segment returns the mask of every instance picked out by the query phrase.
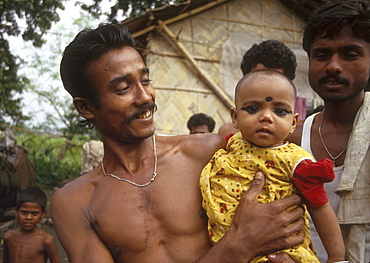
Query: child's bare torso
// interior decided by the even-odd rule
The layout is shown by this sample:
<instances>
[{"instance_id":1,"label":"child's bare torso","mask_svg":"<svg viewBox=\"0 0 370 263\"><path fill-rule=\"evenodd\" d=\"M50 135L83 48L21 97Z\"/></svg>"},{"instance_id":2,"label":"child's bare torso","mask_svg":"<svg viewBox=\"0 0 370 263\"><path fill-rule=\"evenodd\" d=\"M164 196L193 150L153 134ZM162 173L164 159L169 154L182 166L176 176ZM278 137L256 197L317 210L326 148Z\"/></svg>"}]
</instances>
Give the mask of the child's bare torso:
<instances>
[{"instance_id":1,"label":"child's bare torso","mask_svg":"<svg viewBox=\"0 0 370 263\"><path fill-rule=\"evenodd\" d=\"M38 228L34 232L30 233L24 233L19 229L9 231L4 237L5 241L6 239L9 254L9 258L10 262L15 263L47 263L47 255L44 246L45 239L48 234L42 230Z\"/></svg>"}]
</instances>

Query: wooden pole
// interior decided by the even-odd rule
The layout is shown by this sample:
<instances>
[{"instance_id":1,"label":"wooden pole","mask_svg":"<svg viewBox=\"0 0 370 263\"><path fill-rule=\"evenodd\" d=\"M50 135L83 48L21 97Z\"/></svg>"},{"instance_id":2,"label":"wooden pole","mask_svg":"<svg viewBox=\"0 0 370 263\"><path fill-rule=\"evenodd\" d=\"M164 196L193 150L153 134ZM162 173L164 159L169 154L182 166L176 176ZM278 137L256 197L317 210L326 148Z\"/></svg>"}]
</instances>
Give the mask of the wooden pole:
<instances>
[{"instance_id":1,"label":"wooden pole","mask_svg":"<svg viewBox=\"0 0 370 263\"><path fill-rule=\"evenodd\" d=\"M158 23L160 27L161 27L163 31L169 38L172 42L181 52L187 60L190 63L191 67L195 72L206 84L216 95L228 109L233 106L233 102L231 98L213 81L211 77L202 70L191 55L185 48L176 38L175 36L167 26L166 24L159 20Z\"/></svg>"},{"instance_id":2,"label":"wooden pole","mask_svg":"<svg viewBox=\"0 0 370 263\"><path fill-rule=\"evenodd\" d=\"M162 22L163 23L167 25L178 21L183 19L194 15L204 11L217 5L230 1L231 0L216 0L193 10L186 12L175 17L169 19ZM149 32L155 29L156 28L155 24L137 32L133 33L132 34L133 37L136 38Z\"/></svg>"}]
</instances>

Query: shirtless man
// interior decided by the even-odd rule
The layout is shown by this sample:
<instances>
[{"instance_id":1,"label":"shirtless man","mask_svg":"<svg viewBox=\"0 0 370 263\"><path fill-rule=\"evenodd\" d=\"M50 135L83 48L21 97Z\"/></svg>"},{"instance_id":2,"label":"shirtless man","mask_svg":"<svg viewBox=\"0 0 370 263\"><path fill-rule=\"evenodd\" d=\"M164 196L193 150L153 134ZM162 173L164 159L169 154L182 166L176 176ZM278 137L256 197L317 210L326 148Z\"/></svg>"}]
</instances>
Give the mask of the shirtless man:
<instances>
[{"instance_id":1,"label":"shirtless man","mask_svg":"<svg viewBox=\"0 0 370 263\"><path fill-rule=\"evenodd\" d=\"M336 177L333 182L325 184L325 188L331 203L341 225L343 236L345 242L347 259L355 263L370 262L370 135L370 93L364 90L369 81L370 69L370 1L362 0L348 0L344 1L334 1L323 6L311 16L307 23L304 33L303 46L309 57L309 82L314 91L324 100L325 108L322 112L311 116L304 122L298 123L295 133L287 139L300 145L314 156L318 160L325 158L332 159L336 165L334 169ZM327 256L313 225L311 231L311 237L321 262L326 262Z\"/></svg>"},{"instance_id":2,"label":"shirtless man","mask_svg":"<svg viewBox=\"0 0 370 263\"><path fill-rule=\"evenodd\" d=\"M269 253L302 243L303 211L300 207L288 211L288 208L301 202L298 196L293 196L266 204L258 204L257 197L264 184L263 174L258 173L251 189L244 195L230 230L220 242L212 247L207 234L207 219L201 205L199 182L200 172L216 150L224 146L224 139L218 135L209 133L196 135L170 136L156 136L153 118L155 107L155 92L150 82L149 71L138 52L133 48L134 44L132 37L122 26L107 24L99 27L95 30L85 30L79 33L71 44L65 50L61 64L61 75L65 87L74 98L74 105L81 116L95 125L103 138L105 155L101 166L69 183L55 193L50 206L55 229L71 263L147 262L247 262L256 255ZM275 262L293 262L280 254L270 258Z\"/></svg>"}]
</instances>

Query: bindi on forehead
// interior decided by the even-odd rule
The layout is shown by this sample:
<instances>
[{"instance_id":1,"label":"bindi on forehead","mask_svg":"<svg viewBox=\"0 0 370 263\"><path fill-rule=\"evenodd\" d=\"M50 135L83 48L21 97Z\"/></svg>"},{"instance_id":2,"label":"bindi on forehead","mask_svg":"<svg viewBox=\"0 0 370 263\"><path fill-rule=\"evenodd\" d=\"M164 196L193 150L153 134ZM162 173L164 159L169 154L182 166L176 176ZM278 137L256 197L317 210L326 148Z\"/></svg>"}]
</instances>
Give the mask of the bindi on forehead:
<instances>
[{"instance_id":1,"label":"bindi on forehead","mask_svg":"<svg viewBox=\"0 0 370 263\"><path fill-rule=\"evenodd\" d=\"M269 102L273 100L273 98L271 97L266 97L265 100L267 102Z\"/></svg>"}]
</instances>

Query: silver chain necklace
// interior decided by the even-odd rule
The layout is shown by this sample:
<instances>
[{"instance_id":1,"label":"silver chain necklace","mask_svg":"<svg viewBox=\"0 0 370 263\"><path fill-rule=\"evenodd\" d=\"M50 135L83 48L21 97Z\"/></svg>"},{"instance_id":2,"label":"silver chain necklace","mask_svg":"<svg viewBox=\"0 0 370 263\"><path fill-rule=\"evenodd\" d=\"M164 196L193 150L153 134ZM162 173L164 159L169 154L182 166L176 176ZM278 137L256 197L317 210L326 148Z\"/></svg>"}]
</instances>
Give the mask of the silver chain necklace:
<instances>
[{"instance_id":1,"label":"silver chain necklace","mask_svg":"<svg viewBox=\"0 0 370 263\"><path fill-rule=\"evenodd\" d=\"M341 156L342 156L343 153L347 150L348 144L347 145L342 152L341 152L335 157L330 153L323 139L322 132L321 134L321 129L323 125L324 113L324 109L322 112L322 117L320 125L318 130L319 132L320 138L323 146L327 153L331 158L332 160L335 164L337 167L336 160Z\"/></svg>"},{"instance_id":2,"label":"silver chain necklace","mask_svg":"<svg viewBox=\"0 0 370 263\"><path fill-rule=\"evenodd\" d=\"M123 181L131 184L137 187L143 187L147 186L152 183L155 179L157 175L157 157L156 146L155 135L153 135L153 144L154 162L154 168L153 175L149 182L148 182L144 184L138 184L127 179L124 179L117 176L113 174L107 174L105 171L104 165L104 161L102 161L101 166L102 166L102 170L105 176L110 176L120 181Z\"/></svg>"}]
</instances>

